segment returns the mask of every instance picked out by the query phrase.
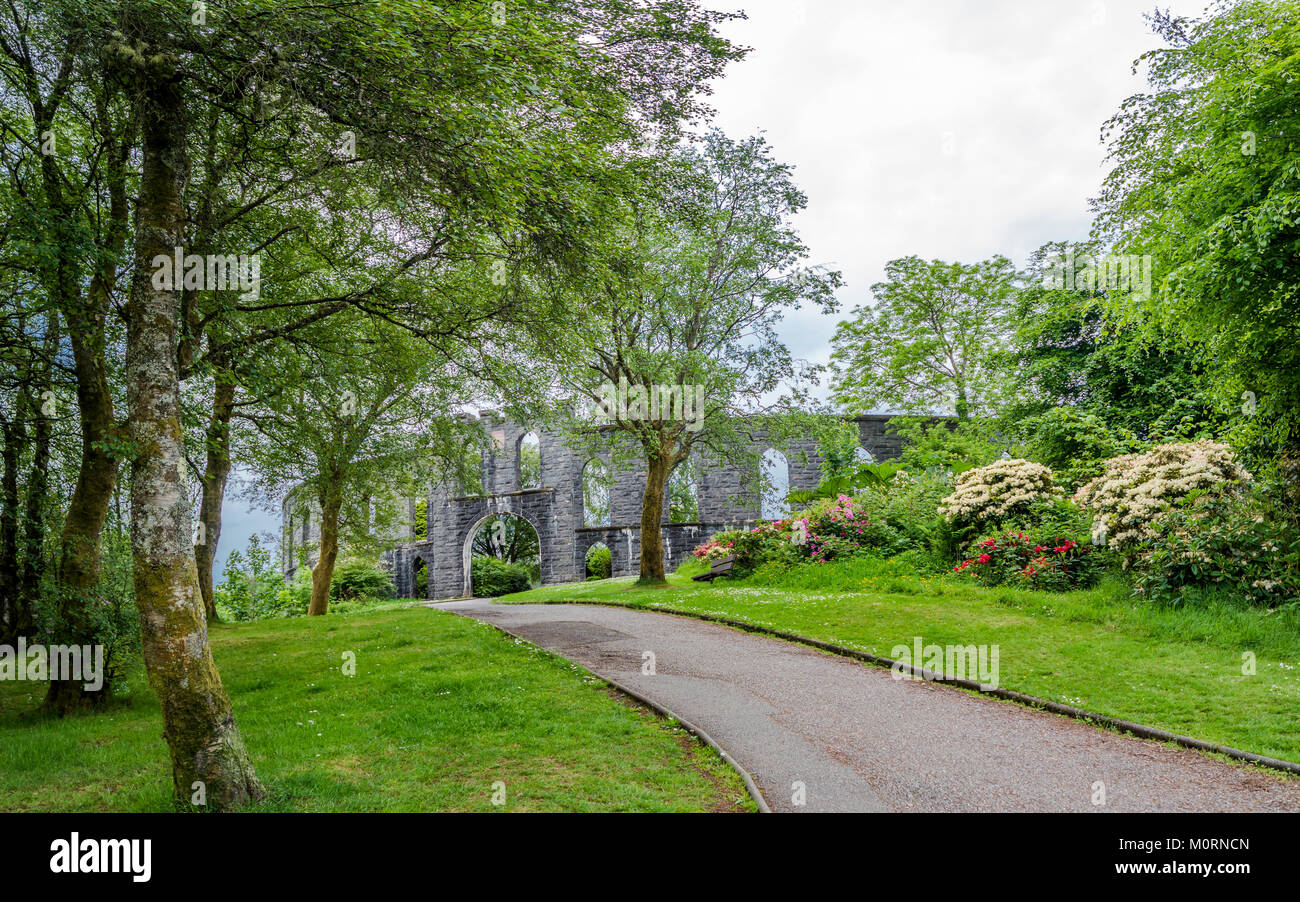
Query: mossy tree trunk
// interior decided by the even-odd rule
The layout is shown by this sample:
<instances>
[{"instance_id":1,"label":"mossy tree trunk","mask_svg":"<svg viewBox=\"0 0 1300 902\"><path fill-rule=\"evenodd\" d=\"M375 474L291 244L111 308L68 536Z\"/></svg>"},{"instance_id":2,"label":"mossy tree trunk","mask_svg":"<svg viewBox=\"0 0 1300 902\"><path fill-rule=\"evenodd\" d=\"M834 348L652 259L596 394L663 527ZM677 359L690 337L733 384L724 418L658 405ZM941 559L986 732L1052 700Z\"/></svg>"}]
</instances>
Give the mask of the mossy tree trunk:
<instances>
[{"instance_id":1,"label":"mossy tree trunk","mask_svg":"<svg viewBox=\"0 0 1300 902\"><path fill-rule=\"evenodd\" d=\"M78 644L95 643L96 635L89 614L100 575L101 539L118 478L119 460L112 450L121 433L115 412L106 359L105 322L117 276L118 258L124 248L130 225L125 173L133 136L129 127L120 133L106 135L109 206L103 250L84 297L73 284L58 292L72 351L81 434L80 457L75 485L61 531L55 564L57 617L63 641ZM80 680L51 680L44 704L46 709L61 715L79 709L98 706L112 695L111 682L107 673L99 691L88 691ZM61 179L52 164L42 166L47 195L62 199ZM101 118L107 122L108 97L99 97Z\"/></svg>"},{"instance_id":2,"label":"mossy tree trunk","mask_svg":"<svg viewBox=\"0 0 1300 902\"><path fill-rule=\"evenodd\" d=\"M639 584L647 585L664 584L666 580L666 569L662 531L662 522L665 508L667 480L676 461L671 451L661 446L647 453L647 475L641 512L640 547L640 569Z\"/></svg>"},{"instance_id":3,"label":"mossy tree trunk","mask_svg":"<svg viewBox=\"0 0 1300 902\"><path fill-rule=\"evenodd\" d=\"M118 431L102 348L95 348L93 338L80 330L94 314L84 309L79 317L69 319L69 334L77 377L77 392L81 423L82 447L77 478L59 541L56 566L57 610L61 641L78 644L95 643L98 635L89 617L101 571L101 538L117 481L118 462L108 445L117 439ZM51 679L45 702L46 709L61 715L72 711L100 705L111 696L112 689L106 673L104 685L97 691L86 690L82 681Z\"/></svg>"},{"instance_id":4,"label":"mossy tree trunk","mask_svg":"<svg viewBox=\"0 0 1300 902\"><path fill-rule=\"evenodd\" d=\"M173 56L157 53L138 68L135 96L141 116L144 154L137 218L136 256L127 313L126 371L129 433L132 441L131 514L134 579L145 663L151 684L160 699L177 800L188 801L200 784L210 809L230 809L264 797L211 653L192 544L191 511L186 492L178 362L179 298L175 284L154 284L152 260L183 245L185 214L183 198L190 171L186 112Z\"/></svg>"},{"instance_id":5,"label":"mossy tree trunk","mask_svg":"<svg viewBox=\"0 0 1300 902\"><path fill-rule=\"evenodd\" d=\"M312 591L308 614L313 616L327 614L331 581L337 559L339 538L339 516L342 504L342 480L329 479L319 499L321 506L319 558L312 572Z\"/></svg>"},{"instance_id":6,"label":"mossy tree trunk","mask_svg":"<svg viewBox=\"0 0 1300 902\"><path fill-rule=\"evenodd\" d=\"M231 469L230 440L230 424L234 409L236 388L233 376L226 368L218 368L212 410L205 437L206 451L205 470L201 477L200 534L195 544L195 553L200 589L207 618L211 621L217 619L213 576L215 552L221 532L224 494Z\"/></svg>"}]
</instances>

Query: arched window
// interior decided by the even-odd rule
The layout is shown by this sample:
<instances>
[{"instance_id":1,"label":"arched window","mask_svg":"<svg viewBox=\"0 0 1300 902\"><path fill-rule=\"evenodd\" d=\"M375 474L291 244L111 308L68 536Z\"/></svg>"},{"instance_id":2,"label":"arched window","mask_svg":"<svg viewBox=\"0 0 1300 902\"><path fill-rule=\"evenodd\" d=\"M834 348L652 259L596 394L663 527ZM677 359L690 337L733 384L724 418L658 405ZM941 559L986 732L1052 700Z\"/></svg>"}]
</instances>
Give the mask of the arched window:
<instances>
[{"instance_id":1,"label":"arched window","mask_svg":"<svg viewBox=\"0 0 1300 902\"><path fill-rule=\"evenodd\" d=\"M787 458L779 451L770 448L762 454L761 471L763 482L763 491L760 507L760 519L773 520L781 519L789 513L790 507L787 498L789 490L789 468Z\"/></svg>"},{"instance_id":2,"label":"arched window","mask_svg":"<svg viewBox=\"0 0 1300 902\"><path fill-rule=\"evenodd\" d=\"M688 458L677 465L668 478L666 489L669 523L690 523L699 522L699 511L694 462Z\"/></svg>"},{"instance_id":3,"label":"arched window","mask_svg":"<svg viewBox=\"0 0 1300 902\"><path fill-rule=\"evenodd\" d=\"M598 542L588 548L585 558L585 580L589 581L607 579L612 575L612 551L604 542Z\"/></svg>"},{"instance_id":4,"label":"arched window","mask_svg":"<svg viewBox=\"0 0 1300 902\"><path fill-rule=\"evenodd\" d=\"M588 528L609 526L611 522L610 499L612 480L608 467L598 458L593 458L587 462L583 470L582 480L583 502L583 525Z\"/></svg>"},{"instance_id":5,"label":"arched window","mask_svg":"<svg viewBox=\"0 0 1300 902\"><path fill-rule=\"evenodd\" d=\"M425 541L428 537L427 531L428 515L428 502L427 497L417 499L413 505L413 517L411 525L411 534L413 539L417 541Z\"/></svg>"},{"instance_id":6,"label":"arched window","mask_svg":"<svg viewBox=\"0 0 1300 902\"><path fill-rule=\"evenodd\" d=\"M518 450L518 473L520 490L542 487L540 439L537 433L530 431L519 439Z\"/></svg>"},{"instance_id":7,"label":"arched window","mask_svg":"<svg viewBox=\"0 0 1300 902\"><path fill-rule=\"evenodd\" d=\"M860 446L854 449L854 462L858 465L874 463L874 457L871 452Z\"/></svg>"},{"instance_id":8,"label":"arched window","mask_svg":"<svg viewBox=\"0 0 1300 902\"><path fill-rule=\"evenodd\" d=\"M465 450L461 459L459 471L456 475L456 485L461 496L476 496L484 494L484 479L483 456L482 451L478 445L470 445Z\"/></svg>"},{"instance_id":9,"label":"arched window","mask_svg":"<svg viewBox=\"0 0 1300 902\"><path fill-rule=\"evenodd\" d=\"M412 597L417 598L424 598L428 597L428 569L423 558L417 556L412 563L412 582L413 592Z\"/></svg>"}]
</instances>

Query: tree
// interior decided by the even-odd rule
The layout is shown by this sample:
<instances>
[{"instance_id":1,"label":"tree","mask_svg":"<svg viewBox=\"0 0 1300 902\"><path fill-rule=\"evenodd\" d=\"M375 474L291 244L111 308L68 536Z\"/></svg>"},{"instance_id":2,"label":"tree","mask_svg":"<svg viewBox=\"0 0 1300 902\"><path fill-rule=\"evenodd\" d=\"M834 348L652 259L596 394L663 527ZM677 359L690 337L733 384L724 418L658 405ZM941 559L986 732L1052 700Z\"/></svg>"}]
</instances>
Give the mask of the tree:
<instances>
[{"instance_id":1,"label":"tree","mask_svg":"<svg viewBox=\"0 0 1300 902\"><path fill-rule=\"evenodd\" d=\"M432 480L438 463L444 473L455 467L466 444L474 437L471 428L448 414L458 399L447 393L447 382L429 377L434 368L451 368L452 362L438 359L424 343L393 325L351 313L346 315L347 337L335 335L332 344L321 335L295 353L281 354L277 366L289 389L268 400L264 408L238 414L252 423L259 437L248 459L264 491L273 497L287 493L312 500L319 517L320 544L312 575L311 616L327 613L331 581L341 545L358 548L371 533L371 503L399 485L407 498Z\"/></svg>"},{"instance_id":2,"label":"tree","mask_svg":"<svg viewBox=\"0 0 1300 902\"><path fill-rule=\"evenodd\" d=\"M503 284L533 260L578 262L596 211L608 197L606 155L674 136L684 118L708 112L702 101L708 79L743 52L715 34L715 24L733 17L674 0L555 3L522 1L502 8L473 0L430 6L396 0L359 11L349 2L326 3L280 15L254 2L224 8L212 39L189 44L215 72L197 71L200 82L217 88L198 117L189 246L200 253L240 240L274 257L278 299L241 305L230 296L202 290L183 294L182 374L198 373L211 382L200 513L203 540L195 548L206 607L213 614L211 573L226 483L233 464L229 431L237 399L265 389L247 379L247 351L352 306L396 322L437 344L473 340L478 320L469 315L452 325L423 309L425 296L438 293L447 265L487 259L500 266L493 279ZM555 319L502 291L489 315L547 327ZM244 45L243 63L230 67L212 48L233 35ZM406 279L423 284L426 292L393 291L393 281ZM315 43L318 35L330 50L323 60Z\"/></svg>"},{"instance_id":3,"label":"tree","mask_svg":"<svg viewBox=\"0 0 1300 902\"><path fill-rule=\"evenodd\" d=\"M797 366L774 330L786 310L808 301L827 311L834 309L833 291L840 283L839 273L799 267L808 252L789 221L807 203L786 166L775 161L762 137L733 141L715 129L698 145L679 149L666 164L654 203L630 204L601 257L579 338L586 367L569 372L569 386L594 406L595 419L579 420L579 432L600 441L604 434L594 426L607 425L646 465L646 482L642 501L640 579L645 584L665 581L662 529L668 477L695 452L738 464L757 478L757 461L751 449L754 433L765 429L775 439L789 419L774 414L792 408L789 399L772 400L773 393L795 381Z\"/></svg>"},{"instance_id":4,"label":"tree","mask_svg":"<svg viewBox=\"0 0 1300 902\"><path fill-rule=\"evenodd\" d=\"M492 556L508 563L537 564L540 552L539 539L535 530L525 519L510 515L498 515L484 522L474 536L472 547L472 556Z\"/></svg>"},{"instance_id":5,"label":"tree","mask_svg":"<svg viewBox=\"0 0 1300 902\"><path fill-rule=\"evenodd\" d=\"M1300 263L1295 250L1300 231L1296 211L1300 204L1300 23L1293 3L1250 2L1218 6L1201 20L1155 13L1150 21L1166 46L1144 54L1150 90L1128 98L1104 128L1113 167L1094 205L1098 214L1095 233L1124 252L1151 255L1163 272L1149 297L1116 299L1112 312L1127 328L1166 332L1207 346L1224 406L1243 412L1258 443L1278 449L1300 447L1300 342L1296 337Z\"/></svg>"},{"instance_id":6,"label":"tree","mask_svg":"<svg viewBox=\"0 0 1300 902\"><path fill-rule=\"evenodd\" d=\"M180 332L178 282L155 279L155 258L170 256L183 243L184 215L183 197L190 173L186 143L188 121L177 56L168 50L168 23L142 7L123 14L129 34L119 32L105 52L119 60L142 125L143 166L136 214L135 255L129 299L124 315L127 326L126 369L129 436L132 444L130 505L135 594L140 617L143 653L152 686L161 702L177 798L187 799L199 784L214 809L232 808L264 797L211 654L192 547L191 514L186 489L177 346Z\"/></svg>"},{"instance_id":7,"label":"tree","mask_svg":"<svg viewBox=\"0 0 1300 902\"><path fill-rule=\"evenodd\" d=\"M1216 431L1226 419L1216 412L1209 370L1212 361L1204 349L1181 340L1164 329L1128 329L1114 317L1115 295L1129 296L1129 290L1072 281L1072 288L1056 287L1052 280L1067 259L1085 267L1100 256L1096 245L1053 242L1038 249L1031 258L1026 283L1016 294L1011 307L1012 330L1005 360L1015 390L1008 393L1002 415L1007 434L1027 435L1038 431L1037 418L1057 408L1067 408L1095 417L1114 431L1130 432L1140 438L1196 437L1199 430Z\"/></svg>"},{"instance_id":8,"label":"tree","mask_svg":"<svg viewBox=\"0 0 1300 902\"><path fill-rule=\"evenodd\" d=\"M131 108L108 69L89 30L82 27L81 10L54 3L36 10L10 3L0 21L0 100L3 104L4 155L12 171L31 170L18 206L28 248L28 271L47 299L51 315L65 321L73 360L81 438L79 469L63 520L55 565L55 619L46 626L64 643L91 644L97 641L91 608L100 574L101 540L121 461L122 425L117 418L110 372L107 316L117 288L118 268L128 236L128 161L137 130ZM87 690L81 680L51 679L44 707L58 714L100 704L112 694L108 678L99 690Z\"/></svg>"},{"instance_id":9,"label":"tree","mask_svg":"<svg viewBox=\"0 0 1300 902\"><path fill-rule=\"evenodd\" d=\"M160 700L178 800L203 782L210 807L234 808L262 794L211 656L191 528L184 381L209 380L212 402L205 441L218 455L204 470L205 500L218 518L228 438L241 357L277 353L297 332L347 308L405 329L450 362L494 318L550 329L554 312L494 280L501 290L447 331L445 316L428 316L431 296L464 297L442 264L476 263L479 282L490 262L511 270L573 267L583 256L619 171L610 160L674 138L683 118L704 111L705 82L743 52L715 34L715 24L729 17L681 0L518 2L504 18L479 0L366 4L335 0L301 6L242 0L200 9L166 0L49 0L36 11L10 3L0 40L6 143L23 147L21 165L40 177L31 221L46 224L32 268L75 344L84 462L64 523L58 574L70 636L83 641L100 559L99 538L121 460L130 459L134 583L145 665ZM280 252L282 296L264 304L165 274L159 263L178 253L273 252ZM331 239L363 236L336 272L329 265L334 243L294 238L309 222L328 224ZM116 322L123 328L123 369L116 383L108 330ZM47 132L72 141L78 152L61 158L43 151ZM367 277L436 260L438 266L377 284ZM323 157L350 134L361 149L328 164ZM125 396L125 422L115 419L114 394ZM349 179L341 173L363 158L367 172ZM243 156L249 134L265 138ZM263 128L240 133L241 118Z\"/></svg>"},{"instance_id":10,"label":"tree","mask_svg":"<svg viewBox=\"0 0 1300 902\"><path fill-rule=\"evenodd\" d=\"M884 407L900 413L931 414L953 410L961 420L975 412L991 410L999 393L1000 373L995 363L1008 335L1007 308L1017 278L1010 260L1000 256L972 265L923 260L914 256L890 261L886 267L887 281L871 286L876 305L857 308L850 319L840 322L833 340L833 397L847 413L862 414Z\"/></svg>"}]
</instances>

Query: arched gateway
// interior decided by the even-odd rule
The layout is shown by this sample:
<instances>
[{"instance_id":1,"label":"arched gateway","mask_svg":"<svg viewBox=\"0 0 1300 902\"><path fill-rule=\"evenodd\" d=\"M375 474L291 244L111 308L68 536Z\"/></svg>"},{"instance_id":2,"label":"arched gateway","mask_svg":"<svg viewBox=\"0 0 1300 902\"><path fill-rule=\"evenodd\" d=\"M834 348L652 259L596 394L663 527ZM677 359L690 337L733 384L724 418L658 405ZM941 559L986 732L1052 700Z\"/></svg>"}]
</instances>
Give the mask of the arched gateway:
<instances>
[{"instance_id":1,"label":"arched gateway","mask_svg":"<svg viewBox=\"0 0 1300 902\"><path fill-rule=\"evenodd\" d=\"M488 449L482 456L482 494L466 495L461 487L434 486L424 503L409 502L410 521L404 536L383 558L390 564L399 596L436 599L462 596L469 591L469 540L481 524L496 514L511 514L528 522L536 531L539 543L540 577L543 585L584 579L588 550L601 543L610 550L612 576L634 575L639 571L641 503L645 477L643 468L618 469L605 458L609 488L600 517L584 517L584 471L594 458L580 453L544 429L487 415L479 420L488 437ZM680 564L694 548L715 533L760 520L762 500L734 468L695 461L694 476L698 522L669 523L666 510L663 530L666 564L670 570ZM813 489L822 477L816 440L809 438L788 443L781 450L788 473L787 491ZM856 417L861 447L877 461L893 458L901 451L902 439L885 431L889 415ZM295 537L301 521L289 519L294 508L287 501L284 508L286 534ZM301 536L310 556L311 542L318 538L315 522ZM772 446L756 435L754 448L759 454ZM417 511L424 516L423 530L414 527Z\"/></svg>"}]
</instances>

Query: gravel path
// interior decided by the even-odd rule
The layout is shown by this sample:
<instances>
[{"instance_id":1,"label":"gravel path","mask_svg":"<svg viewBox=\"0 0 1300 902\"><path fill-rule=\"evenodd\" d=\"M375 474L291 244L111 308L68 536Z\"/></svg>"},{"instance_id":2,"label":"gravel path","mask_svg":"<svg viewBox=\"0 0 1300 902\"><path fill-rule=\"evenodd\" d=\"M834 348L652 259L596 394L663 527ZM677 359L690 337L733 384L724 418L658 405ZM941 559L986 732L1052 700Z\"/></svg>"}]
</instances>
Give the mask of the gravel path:
<instances>
[{"instance_id":1,"label":"gravel path","mask_svg":"<svg viewBox=\"0 0 1300 902\"><path fill-rule=\"evenodd\" d=\"M750 772L773 811L1300 811L1300 780L1212 759L1202 754L1110 732L1074 720L934 684L893 679L890 672L794 644L686 618L627 609L569 605L497 605L477 600L436 605L498 626L637 691L704 729ZM645 652L654 653L655 675L642 674ZM1104 784L1105 804L1094 804L1097 783Z\"/></svg>"}]
</instances>

